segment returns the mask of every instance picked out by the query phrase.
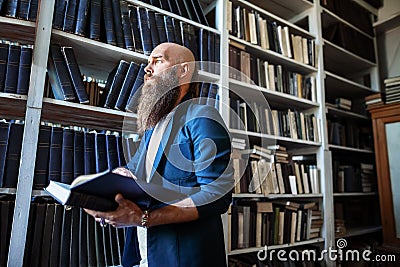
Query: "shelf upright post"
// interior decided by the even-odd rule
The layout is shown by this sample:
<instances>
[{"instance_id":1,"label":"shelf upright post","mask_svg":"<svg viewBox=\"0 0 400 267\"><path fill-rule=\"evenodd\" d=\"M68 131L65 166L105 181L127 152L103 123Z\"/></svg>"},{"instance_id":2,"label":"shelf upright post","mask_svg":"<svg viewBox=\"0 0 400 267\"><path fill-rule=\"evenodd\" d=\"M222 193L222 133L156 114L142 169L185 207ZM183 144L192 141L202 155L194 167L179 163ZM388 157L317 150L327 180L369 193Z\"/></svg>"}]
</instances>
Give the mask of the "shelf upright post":
<instances>
[{"instance_id":1,"label":"shelf upright post","mask_svg":"<svg viewBox=\"0 0 400 267\"><path fill-rule=\"evenodd\" d=\"M41 0L39 6L36 27L35 39L30 80L26 111L21 155L15 204L8 257L8 266L23 266L23 260L31 200L34 172L39 130L45 79L52 26L53 11L55 0Z\"/></svg>"}]
</instances>

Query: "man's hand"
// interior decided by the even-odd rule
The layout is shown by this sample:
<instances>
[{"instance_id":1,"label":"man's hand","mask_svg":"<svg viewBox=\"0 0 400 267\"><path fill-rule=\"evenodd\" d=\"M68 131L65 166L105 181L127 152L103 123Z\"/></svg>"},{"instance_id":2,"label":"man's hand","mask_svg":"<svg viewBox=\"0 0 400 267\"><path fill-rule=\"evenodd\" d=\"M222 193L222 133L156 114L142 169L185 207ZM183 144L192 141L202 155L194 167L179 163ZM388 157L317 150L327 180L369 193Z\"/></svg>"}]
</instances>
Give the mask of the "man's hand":
<instances>
[{"instance_id":1,"label":"man's hand","mask_svg":"<svg viewBox=\"0 0 400 267\"><path fill-rule=\"evenodd\" d=\"M118 167L111 171L114 173L125 176L130 177L136 179L137 179L135 175L128 169L123 167Z\"/></svg>"},{"instance_id":2,"label":"man's hand","mask_svg":"<svg viewBox=\"0 0 400 267\"><path fill-rule=\"evenodd\" d=\"M116 194L115 201L119 204L118 208L114 211L107 212L103 212L86 209L84 209L88 214L94 217L97 222L100 222L102 218L106 221L104 222L115 227L140 226L141 224L142 211L135 203L124 198L121 194Z\"/></svg>"}]
</instances>

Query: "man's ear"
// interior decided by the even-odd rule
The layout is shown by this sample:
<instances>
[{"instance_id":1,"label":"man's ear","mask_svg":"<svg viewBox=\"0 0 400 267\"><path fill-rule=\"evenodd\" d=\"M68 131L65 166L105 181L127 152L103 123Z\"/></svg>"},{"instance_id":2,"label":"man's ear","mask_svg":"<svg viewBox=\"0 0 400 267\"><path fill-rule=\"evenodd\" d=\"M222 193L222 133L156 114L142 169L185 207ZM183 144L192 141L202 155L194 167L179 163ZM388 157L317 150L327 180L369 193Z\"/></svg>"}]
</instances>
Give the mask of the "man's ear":
<instances>
[{"instance_id":1,"label":"man's ear","mask_svg":"<svg viewBox=\"0 0 400 267\"><path fill-rule=\"evenodd\" d=\"M178 77L181 78L185 78L190 72L190 68L188 63L181 63L180 66L178 73Z\"/></svg>"}]
</instances>

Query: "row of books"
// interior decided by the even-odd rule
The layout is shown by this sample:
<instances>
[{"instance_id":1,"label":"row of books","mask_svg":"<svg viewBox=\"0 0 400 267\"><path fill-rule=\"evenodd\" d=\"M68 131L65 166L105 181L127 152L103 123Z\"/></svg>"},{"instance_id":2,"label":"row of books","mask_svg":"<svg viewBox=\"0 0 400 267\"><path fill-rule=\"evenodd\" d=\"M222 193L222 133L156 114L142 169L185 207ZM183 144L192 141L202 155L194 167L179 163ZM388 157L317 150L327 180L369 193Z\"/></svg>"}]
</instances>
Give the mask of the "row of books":
<instances>
[{"instance_id":1,"label":"row of books","mask_svg":"<svg viewBox=\"0 0 400 267\"><path fill-rule=\"evenodd\" d=\"M371 129L367 126L354 123L354 121L345 121L339 120L335 118L328 118L327 122L328 130L328 140L329 144L344 146L355 148L364 149L373 149L373 142Z\"/></svg>"},{"instance_id":2,"label":"row of books","mask_svg":"<svg viewBox=\"0 0 400 267\"><path fill-rule=\"evenodd\" d=\"M291 33L288 26L284 25L279 25L275 20L264 15L256 11L234 4L230 1L228 1L227 27L230 34L254 45L259 46L264 49L276 52L286 57L291 58L297 61L314 67L316 63L315 58L315 41L309 37L305 37Z\"/></svg>"},{"instance_id":3,"label":"row of books","mask_svg":"<svg viewBox=\"0 0 400 267\"><path fill-rule=\"evenodd\" d=\"M66 128L48 125L41 125L39 131L39 137L34 176L34 189L42 189L48 184L50 180L60 181L69 184L76 177L82 174L89 174L103 171L107 169L111 170L119 166L124 166L136 150L136 141L131 138L127 138L116 134L105 132L98 132L64 127ZM19 164L21 154L21 150L24 124L18 123L1 121L0 126L0 187L11 188L15 188L17 184Z\"/></svg>"},{"instance_id":4,"label":"row of books","mask_svg":"<svg viewBox=\"0 0 400 267\"><path fill-rule=\"evenodd\" d=\"M334 191L338 193L347 192L370 192L377 191L376 179L376 175L373 164L362 163L355 165L345 164L341 164L337 160L333 162Z\"/></svg>"},{"instance_id":5,"label":"row of books","mask_svg":"<svg viewBox=\"0 0 400 267\"><path fill-rule=\"evenodd\" d=\"M21 45L3 40L0 43L0 92L11 93L18 94L27 95L29 88L29 82L31 69L32 59L32 45Z\"/></svg>"},{"instance_id":6,"label":"row of books","mask_svg":"<svg viewBox=\"0 0 400 267\"><path fill-rule=\"evenodd\" d=\"M243 193L251 193L262 194L266 196L270 194L320 194L320 174L314 160L305 160L300 156L295 156L290 159L288 154L281 145L280 148L268 154L264 148L262 151L256 148L248 150L233 149L232 156L235 183L234 192L238 194Z\"/></svg>"},{"instance_id":7,"label":"row of books","mask_svg":"<svg viewBox=\"0 0 400 267\"><path fill-rule=\"evenodd\" d=\"M231 71L229 73L229 77L238 80L251 83L252 82L259 86L275 91L289 94L301 98L310 100L316 102L316 85L314 76L308 76L295 72L290 71L278 64L274 64L253 55L245 51L237 46L233 45L235 42L231 40L229 47L229 63L230 67L235 68L241 72Z\"/></svg>"},{"instance_id":8,"label":"row of books","mask_svg":"<svg viewBox=\"0 0 400 267\"><path fill-rule=\"evenodd\" d=\"M347 230L351 228L369 227L373 226L375 227L381 225L380 214L375 211L379 209L379 202L375 196L371 198L347 198L339 199L335 198L334 209L335 220L341 220L344 224Z\"/></svg>"},{"instance_id":9,"label":"row of books","mask_svg":"<svg viewBox=\"0 0 400 267\"><path fill-rule=\"evenodd\" d=\"M289 201L256 202L243 200L239 200L231 206L228 212L230 236L228 245L230 250L273 245L292 244L302 241L320 237L322 224L322 214L316 202L310 202L304 203Z\"/></svg>"},{"instance_id":10,"label":"row of books","mask_svg":"<svg viewBox=\"0 0 400 267\"><path fill-rule=\"evenodd\" d=\"M385 84L384 91L384 95L385 103L387 104L400 102L400 76L398 76L396 77L388 78L384 80L384 86Z\"/></svg>"},{"instance_id":11,"label":"row of books","mask_svg":"<svg viewBox=\"0 0 400 267\"><path fill-rule=\"evenodd\" d=\"M39 0L10 0L6 1L2 0L1 2L0 0L0 15L3 16L11 17L21 19L33 21L36 21L38 8L38 4Z\"/></svg>"},{"instance_id":12,"label":"row of books","mask_svg":"<svg viewBox=\"0 0 400 267\"><path fill-rule=\"evenodd\" d=\"M0 237L1 235L0 244L0 266L7 266L7 262L9 246L10 242L11 230L13 215L15 203L15 199L13 196L1 195L0 198L0 213L1 217L0 222Z\"/></svg>"},{"instance_id":13,"label":"row of books","mask_svg":"<svg viewBox=\"0 0 400 267\"><path fill-rule=\"evenodd\" d=\"M108 225L102 228L94 219L81 209L75 208L69 210L65 209L62 205L50 203L42 200L38 200L31 203L27 236L26 243L26 251L24 255L24 266L120 266L125 242L125 232L124 228L115 228Z\"/></svg>"}]
</instances>

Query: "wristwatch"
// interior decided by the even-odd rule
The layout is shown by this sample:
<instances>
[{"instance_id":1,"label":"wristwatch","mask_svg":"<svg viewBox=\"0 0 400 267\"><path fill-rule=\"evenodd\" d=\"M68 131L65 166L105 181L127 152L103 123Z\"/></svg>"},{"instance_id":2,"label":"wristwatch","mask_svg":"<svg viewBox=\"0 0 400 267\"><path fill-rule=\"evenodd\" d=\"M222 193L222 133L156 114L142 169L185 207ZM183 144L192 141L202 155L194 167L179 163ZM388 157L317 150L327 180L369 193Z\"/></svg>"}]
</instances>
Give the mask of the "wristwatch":
<instances>
[{"instance_id":1,"label":"wristwatch","mask_svg":"<svg viewBox=\"0 0 400 267\"><path fill-rule=\"evenodd\" d=\"M149 212L148 210L144 210L141 218L141 226L145 228L148 228Z\"/></svg>"}]
</instances>

